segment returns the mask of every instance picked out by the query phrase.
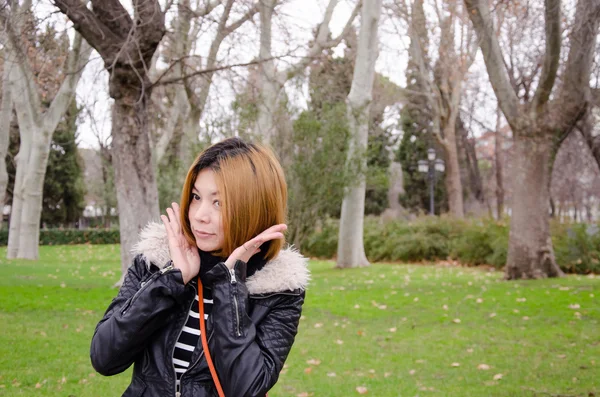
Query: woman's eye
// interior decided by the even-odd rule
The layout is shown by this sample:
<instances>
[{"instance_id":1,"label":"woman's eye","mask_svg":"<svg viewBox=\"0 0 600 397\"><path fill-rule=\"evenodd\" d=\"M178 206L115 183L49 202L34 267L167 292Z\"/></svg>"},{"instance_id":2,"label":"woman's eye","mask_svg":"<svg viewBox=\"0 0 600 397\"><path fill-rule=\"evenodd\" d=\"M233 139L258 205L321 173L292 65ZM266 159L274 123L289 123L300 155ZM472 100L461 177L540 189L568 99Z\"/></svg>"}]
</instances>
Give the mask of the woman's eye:
<instances>
[{"instance_id":1,"label":"woman's eye","mask_svg":"<svg viewBox=\"0 0 600 397\"><path fill-rule=\"evenodd\" d=\"M220 207L221 205L220 201L219 200L215 200L213 203L215 206Z\"/></svg>"},{"instance_id":2,"label":"woman's eye","mask_svg":"<svg viewBox=\"0 0 600 397\"><path fill-rule=\"evenodd\" d=\"M192 194L192 200L199 200L200 198L197 194L193 193Z\"/></svg>"}]
</instances>

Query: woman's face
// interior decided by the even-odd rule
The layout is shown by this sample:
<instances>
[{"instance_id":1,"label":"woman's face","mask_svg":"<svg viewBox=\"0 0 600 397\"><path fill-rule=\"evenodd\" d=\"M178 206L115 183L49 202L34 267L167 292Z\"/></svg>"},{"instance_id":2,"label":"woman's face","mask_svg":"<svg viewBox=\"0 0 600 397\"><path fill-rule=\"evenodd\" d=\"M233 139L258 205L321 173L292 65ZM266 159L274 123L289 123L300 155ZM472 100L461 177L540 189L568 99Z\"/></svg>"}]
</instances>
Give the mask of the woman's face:
<instances>
[{"instance_id":1,"label":"woman's face","mask_svg":"<svg viewBox=\"0 0 600 397\"><path fill-rule=\"evenodd\" d=\"M209 169L203 169L198 175L192 189L192 194L188 216L190 221L190 225L195 238L197 247L202 251L209 252L222 248L224 239L222 220L220 195L217 189L214 172Z\"/></svg>"}]
</instances>

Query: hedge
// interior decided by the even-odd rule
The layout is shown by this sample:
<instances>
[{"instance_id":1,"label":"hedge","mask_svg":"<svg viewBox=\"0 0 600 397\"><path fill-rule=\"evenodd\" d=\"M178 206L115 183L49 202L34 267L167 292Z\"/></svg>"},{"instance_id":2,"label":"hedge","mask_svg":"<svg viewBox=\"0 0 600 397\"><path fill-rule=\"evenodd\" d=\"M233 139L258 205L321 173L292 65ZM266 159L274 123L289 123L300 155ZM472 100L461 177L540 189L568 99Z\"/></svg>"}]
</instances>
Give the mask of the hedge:
<instances>
[{"instance_id":1,"label":"hedge","mask_svg":"<svg viewBox=\"0 0 600 397\"><path fill-rule=\"evenodd\" d=\"M119 230L113 229L88 229L84 230L70 229L51 229L47 230L40 230L40 245L63 245L86 244L120 244L120 239ZM8 229L0 230L0 246L6 246L8 243Z\"/></svg>"},{"instance_id":2,"label":"hedge","mask_svg":"<svg viewBox=\"0 0 600 397\"><path fill-rule=\"evenodd\" d=\"M384 222L377 218L366 218L364 234L365 253L370 261L391 261L412 262L454 259L465 265L490 265L500 269L505 265L507 256L509 231L509 220L505 219L498 221L492 218L459 220L448 217L423 217L412 221L392 221ZM600 273L600 230L596 224L562 224L553 220L551 224L551 234L557 262L563 271L570 273ZM339 221L329 219L300 247L304 255L317 258L334 258L336 254Z\"/></svg>"}]
</instances>

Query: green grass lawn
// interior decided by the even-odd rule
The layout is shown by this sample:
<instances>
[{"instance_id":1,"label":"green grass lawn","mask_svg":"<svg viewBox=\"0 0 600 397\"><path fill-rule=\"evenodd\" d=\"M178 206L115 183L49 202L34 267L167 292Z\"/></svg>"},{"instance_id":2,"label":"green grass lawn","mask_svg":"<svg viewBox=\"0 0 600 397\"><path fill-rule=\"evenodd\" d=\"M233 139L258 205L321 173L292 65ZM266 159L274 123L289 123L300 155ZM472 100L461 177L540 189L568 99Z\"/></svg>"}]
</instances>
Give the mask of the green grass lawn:
<instances>
[{"instance_id":1,"label":"green grass lawn","mask_svg":"<svg viewBox=\"0 0 600 397\"><path fill-rule=\"evenodd\" d=\"M379 264L363 269L335 270L332 262L311 262L313 280L309 288L298 337L278 383L269 396L351 396L365 393L376 396L600 396L600 277L574 276L557 280L504 282L500 272L451 266L426 266ZM120 396L128 383L130 372L109 378L96 375L89 361L89 342L96 324L116 292L111 286L119 277L119 246L41 247L39 262L0 260L0 396ZM6 248L0 250L0 258L5 258Z\"/></svg>"}]
</instances>

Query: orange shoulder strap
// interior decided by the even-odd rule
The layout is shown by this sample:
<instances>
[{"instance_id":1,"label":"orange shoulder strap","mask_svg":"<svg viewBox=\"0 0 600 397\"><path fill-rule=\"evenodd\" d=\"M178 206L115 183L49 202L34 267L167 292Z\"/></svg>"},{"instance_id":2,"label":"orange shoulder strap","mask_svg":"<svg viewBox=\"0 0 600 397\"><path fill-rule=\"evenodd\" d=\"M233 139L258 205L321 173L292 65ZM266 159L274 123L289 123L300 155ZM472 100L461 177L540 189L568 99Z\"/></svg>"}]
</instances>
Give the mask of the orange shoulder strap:
<instances>
[{"instance_id":1,"label":"orange shoulder strap","mask_svg":"<svg viewBox=\"0 0 600 397\"><path fill-rule=\"evenodd\" d=\"M207 338L206 334L205 323L203 293L203 289L201 281L198 276L198 290L199 312L199 318L201 334L201 337L204 354L206 358L212 378L217 390L219 397L225 397L224 393L219 380L209 351Z\"/></svg>"}]
</instances>

